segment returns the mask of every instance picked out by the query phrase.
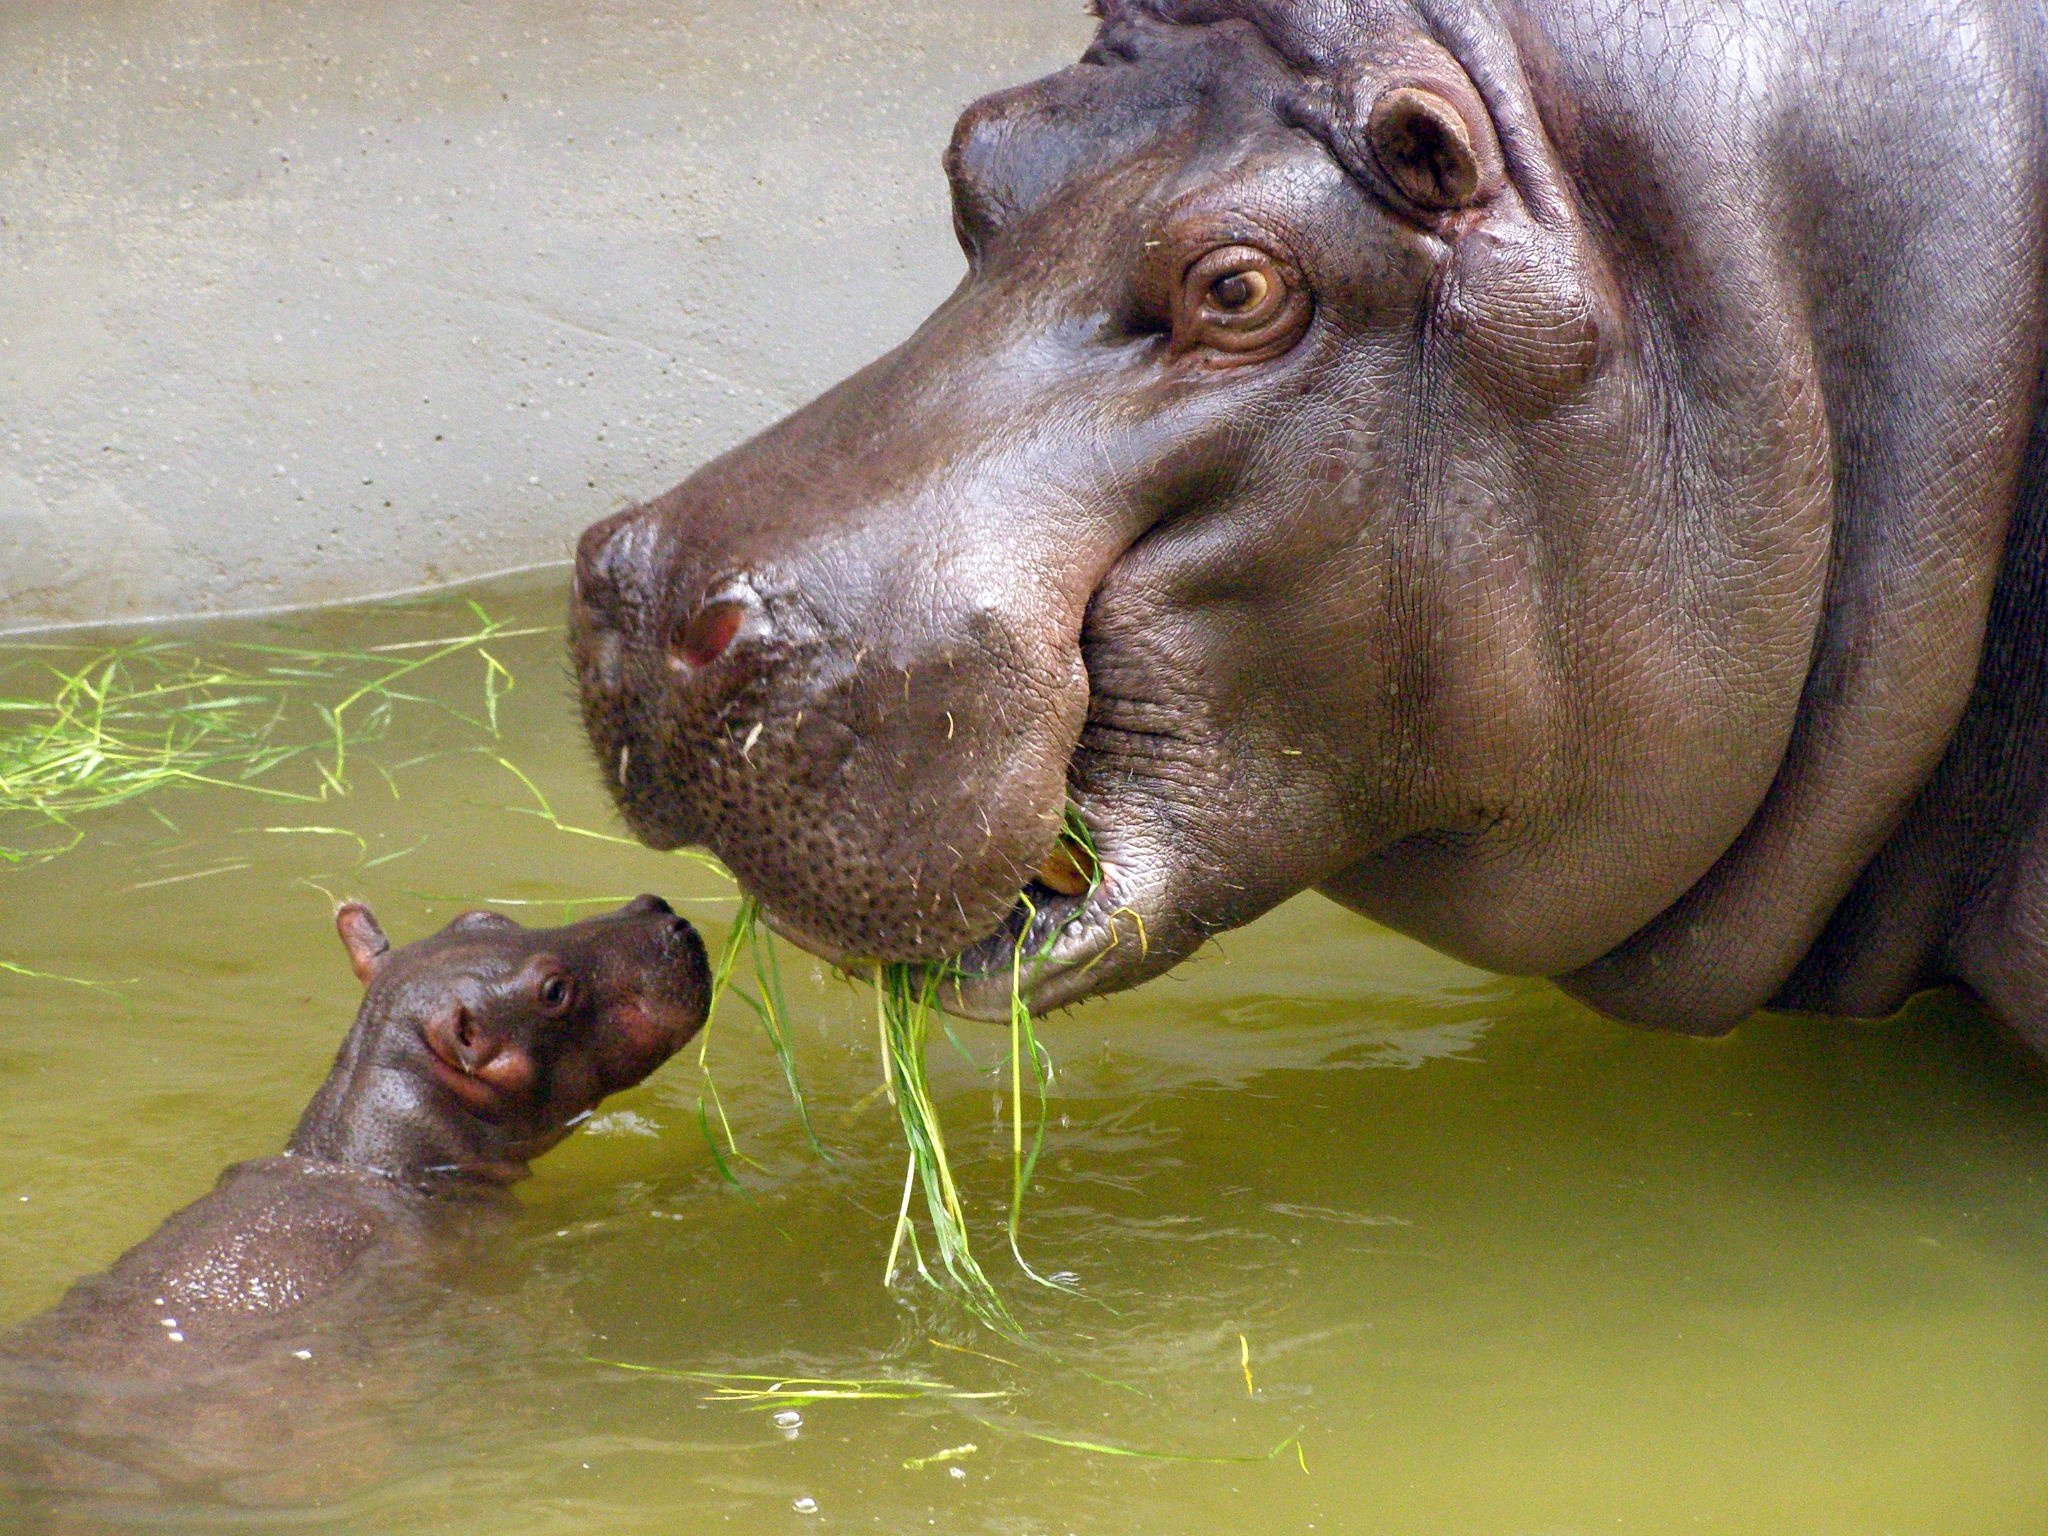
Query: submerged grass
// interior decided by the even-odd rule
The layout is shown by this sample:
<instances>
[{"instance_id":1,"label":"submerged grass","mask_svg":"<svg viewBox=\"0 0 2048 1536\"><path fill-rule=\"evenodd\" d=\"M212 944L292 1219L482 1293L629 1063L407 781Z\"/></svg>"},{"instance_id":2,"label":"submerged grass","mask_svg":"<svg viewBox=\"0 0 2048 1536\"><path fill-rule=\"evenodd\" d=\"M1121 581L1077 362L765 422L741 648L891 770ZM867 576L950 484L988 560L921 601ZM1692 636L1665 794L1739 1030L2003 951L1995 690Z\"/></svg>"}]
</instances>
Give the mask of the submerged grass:
<instances>
[{"instance_id":1,"label":"submerged grass","mask_svg":"<svg viewBox=\"0 0 2048 1536\"><path fill-rule=\"evenodd\" d=\"M471 601L474 628L460 634L362 649L331 649L256 642L211 642L203 649L181 639L137 639L88 650L62 642L16 642L0 646L0 665L8 664L8 692L0 695L0 863L20 865L53 859L79 845L83 819L171 788L204 786L305 805L347 795L351 752L386 735L401 703L438 707L496 735L499 704L515 680L488 646L542 630L511 628ZM460 656L474 656L482 665L480 701L474 717L412 690L417 675Z\"/></svg>"}]
</instances>

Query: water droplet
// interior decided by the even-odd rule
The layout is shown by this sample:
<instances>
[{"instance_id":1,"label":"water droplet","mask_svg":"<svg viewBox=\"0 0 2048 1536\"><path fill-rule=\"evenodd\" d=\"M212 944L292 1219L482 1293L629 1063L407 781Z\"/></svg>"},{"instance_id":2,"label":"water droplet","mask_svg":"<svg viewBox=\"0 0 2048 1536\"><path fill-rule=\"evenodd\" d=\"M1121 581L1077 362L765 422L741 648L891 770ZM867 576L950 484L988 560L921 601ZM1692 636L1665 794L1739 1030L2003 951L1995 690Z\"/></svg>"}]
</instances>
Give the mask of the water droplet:
<instances>
[{"instance_id":1,"label":"water droplet","mask_svg":"<svg viewBox=\"0 0 2048 1536\"><path fill-rule=\"evenodd\" d=\"M292 1352L294 1357L301 1360L310 1360L312 1357L312 1352L307 1349L299 1349Z\"/></svg>"},{"instance_id":2,"label":"water droplet","mask_svg":"<svg viewBox=\"0 0 2048 1536\"><path fill-rule=\"evenodd\" d=\"M809 1496L799 1496L792 1501L792 1509L798 1514L809 1515L817 1513L819 1508L817 1501Z\"/></svg>"},{"instance_id":3,"label":"water droplet","mask_svg":"<svg viewBox=\"0 0 2048 1536\"><path fill-rule=\"evenodd\" d=\"M793 1409L784 1409L774 1415L772 1421L775 1426L786 1433L792 1435L801 1428L803 1421L800 1413Z\"/></svg>"},{"instance_id":4,"label":"water droplet","mask_svg":"<svg viewBox=\"0 0 2048 1536\"><path fill-rule=\"evenodd\" d=\"M1053 1273L1049 1278L1055 1284L1063 1286L1078 1287L1081 1278L1078 1273L1068 1270L1063 1270Z\"/></svg>"},{"instance_id":5,"label":"water droplet","mask_svg":"<svg viewBox=\"0 0 2048 1536\"><path fill-rule=\"evenodd\" d=\"M963 1481L967 1479L967 1474L964 1468L956 1465L949 1468L949 1475L955 1480Z\"/></svg>"},{"instance_id":6,"label":"water droplet","mask_svg":"<svg viewBox=\"0 0 2048 1536\"><path fill-rule=\"evenodd\" d=\"M184 1337L182 1333L177 1331L171 1331L166 1334L167 1339L172 1342L180 1343L184 1342Z\"/></svg>"}]
</instances>

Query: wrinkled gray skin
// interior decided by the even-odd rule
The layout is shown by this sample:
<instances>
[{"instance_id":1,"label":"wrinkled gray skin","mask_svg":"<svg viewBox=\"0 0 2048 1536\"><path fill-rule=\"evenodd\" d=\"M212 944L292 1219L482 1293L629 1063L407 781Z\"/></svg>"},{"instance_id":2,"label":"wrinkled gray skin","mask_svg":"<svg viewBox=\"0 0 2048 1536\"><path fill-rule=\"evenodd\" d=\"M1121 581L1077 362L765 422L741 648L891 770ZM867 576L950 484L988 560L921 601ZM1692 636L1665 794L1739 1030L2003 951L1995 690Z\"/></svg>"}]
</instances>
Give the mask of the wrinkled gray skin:
<instances>
[{"instance_id":1,"label":"wrinkled gray skin","mask_svg":"<svg viewBox=\"0 0 2048 1536\"><path fill-rule=\"evenodd\" d=\"M592 527L579 549L575 640L587 726L628 821L651 844L708 843L789 935L829 956L995 963L1070 798L1095 834L1108 879L1081 903L1036 892L1040 932L1067 923L1032 988L1039 1007L1135 983L1306 887L1489 968L1546 975L1616 1017L1711 1034L1765 1004L1876 1015L1925 985L1964 981L2036 1047L2048 1049L2048 829L2042 826L2048 557L2041 416L2046 38L2035 7L1995 0L1823 0L1641 6L1621 0L1116 0L1077 67L970 107L946 156L968 275L904 346L649 504ZM959 1000L1000 1016L1006 967Z\"/></svg>"},{"instance_id":2,"label":"wrinkled gray skin","mask_svg":"<svg viewBox=\"0 0 2048 1536\"><path fill-rule=\"evenodd\" d=\"M123 1480L203 1481L248 1473L252 1459L287 1468L286 1442L360 1394L366 1364L390 1345L395 1322L439 1293L456 1261L503 1206L500 1192L607 1096L642 1081L702 1026L710 993L704 947L695 930L655 896L643 896L617 912L560 929L533 931L490 911L468 912L434 936L393 951L366 907L345 903L336 922L366 995L331 1070L282 1153L228 1168L216 1187L98 1275L77 1282L56 1307L0 1340L0 1491L119 1485Z\"/></svg>"}]
</instances>

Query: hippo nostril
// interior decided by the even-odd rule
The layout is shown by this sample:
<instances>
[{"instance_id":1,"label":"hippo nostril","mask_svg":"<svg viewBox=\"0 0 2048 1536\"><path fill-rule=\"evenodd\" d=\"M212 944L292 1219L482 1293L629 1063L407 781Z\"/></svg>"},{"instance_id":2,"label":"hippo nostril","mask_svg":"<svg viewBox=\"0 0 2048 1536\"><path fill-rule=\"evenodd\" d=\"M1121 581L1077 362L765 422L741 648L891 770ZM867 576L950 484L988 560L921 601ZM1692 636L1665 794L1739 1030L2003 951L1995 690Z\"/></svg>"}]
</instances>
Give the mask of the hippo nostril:
<instances>
[{"instance_id":1,"label":"hippo nostril","mask_svg":"<svg viewBox=\"0 0 2048 1536\"><path fill-rule=\"evenodd\" d=\"M577 603L593 604L600 601L605 588L609 586L606 556L607 549L620 524L620 518L613 516L587 527L579 539L574 563L573 592Z\"/></svg>"},{"instance_id":2,"label":"hippo nostril","mask_svg":"<svg viewBox=\"0 0 2048 1536\"><path fill-rule=\"evenodd\" d=\"M589 526L578 539L572 584L575 616L586 633L630 629L646 588L647 572L654 568L660 525L647 506L624 510Z\"/></svg>"},{"instance_id":3,"label":"hippo nostril","mask_svg":"<svg viewBox=\"0 0 2048 1536\"><path fill-rule=\"evenodd\" d=\"M672 643L672 657L683 665L700 670L711 666L726 652L739 633L747 613L746 604L735 599L720 599L705 604L677 630Z\"/></svg>"}]
</instances>

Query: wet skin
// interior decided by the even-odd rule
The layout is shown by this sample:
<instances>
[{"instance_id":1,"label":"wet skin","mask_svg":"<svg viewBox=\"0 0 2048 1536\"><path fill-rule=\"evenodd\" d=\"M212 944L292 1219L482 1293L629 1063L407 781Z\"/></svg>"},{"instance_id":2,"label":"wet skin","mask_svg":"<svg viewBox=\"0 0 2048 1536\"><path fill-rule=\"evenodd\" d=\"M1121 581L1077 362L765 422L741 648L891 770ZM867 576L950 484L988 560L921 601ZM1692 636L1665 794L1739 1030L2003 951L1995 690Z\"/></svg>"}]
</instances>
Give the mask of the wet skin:
<instances>
[{"instance_id":1,"label":"wet skin","mask_svg":"<svg viewBox=\"0 0 2048 1536\"><path fill-rule=\"evenodd\" d=\"M1619 1L1115 0L1081 64L969 108L946 155L967 276L906 344L652 502L592 526L578 550L574 644L587 726L628 822L649 843L710 845L789 935L827 956L932 961L966 950L964 1010L1001 1016L1022 890L1054 947L1030 985L1040 1007L1135 983L1308 887L1489 968L1547 975L1613 1016L1711 1034L1764 1004L1883 1014L1919 987L1961 981L2038 1048L2048 1049L2048 533L2041 411L2048 38L2024 5L1833 0L1645 9ZM1034 886L1071 801L1092 829L1107 878L1085 899Z\"/></svg>"},{"instance_id":2,"label":"wet skin","mask_svg":"<svg viewBox=\"0 0 2048 1536\"><path fill-rule=\"evenodd\" d=\"M656 897L643 896L614 913L555 930L530 930L487 910L464 914L435 935L394 951L366 907L345 903L336 923L366 995L335 1061L281 1155L235 1165L214 1188L99 1275L78 1282L55 1307L0 1341L0 1384L11 1451L0 1454L0 1471L26 1487L109 1481L108 1467L80 1470L83 1448L100 1447L122 1473L185 1480L279 1452L293 1425L311 1425L361 1388L359 1374L401 1316L430 1299L505 1207L504 1189L609 1095L639 1083L693 1036L705 1020L710 981L697 932Z\"/></svg>"}]
</instances>

